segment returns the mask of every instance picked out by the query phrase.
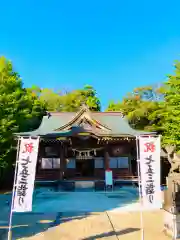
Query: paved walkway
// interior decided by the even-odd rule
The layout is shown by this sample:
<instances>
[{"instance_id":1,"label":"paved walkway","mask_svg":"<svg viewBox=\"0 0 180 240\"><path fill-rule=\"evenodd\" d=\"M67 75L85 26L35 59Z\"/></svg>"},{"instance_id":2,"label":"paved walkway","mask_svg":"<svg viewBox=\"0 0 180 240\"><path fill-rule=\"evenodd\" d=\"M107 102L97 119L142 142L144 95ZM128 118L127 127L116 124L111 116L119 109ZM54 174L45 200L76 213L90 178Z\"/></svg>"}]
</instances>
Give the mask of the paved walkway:
<instances>
[{"instance_id":1,"label":"paved walkway","mask_svg":"<svg viewBox=\"0 0 180 240\"><path fill-rule=\"evenodd\" d=\"M140 217L139 213L135 212L131 213L108 213L95 213L89 216L85 215L81 218L75 217L66 217L62 218L62 222L60 225L51 228L44 232L28 238L22 238L20 239L33 240L51 240L49 239L58 240L100 240L104 239L109 240L115 240L119 239L124 240L132 240L141 239L140 222ZM155 212L144 212L145 240L170 240L170 238L164 235L163 231L162 218L162 211Z\"/></svg>"},{"instance_id":2,"label":"paved walkway","mask_svg":"<svg viewBox=\"0 0 180 240\"><path fill-rule=\"evenodd\" d=\"M93 240L102 239L115 240L119 239L124 240L133 240L140 239L140 213L137 211L141 208L133 191L127 190L125 188L119 193L106 194L102 193L57 193L43 192L38 194L35 199L33 208L33 212L27 213L13 214L13 240L21 239L32 240ZM144 213L145 235L145 240L166 240L170 239L163 234L163 220L162 211L152 212L149 211ZM7 240L7 230L9 214L9 207L5 202L11 198L7 195L1 195L0 202L1 211L0 214L0 240Z\"/></svg>"}]
</instances>

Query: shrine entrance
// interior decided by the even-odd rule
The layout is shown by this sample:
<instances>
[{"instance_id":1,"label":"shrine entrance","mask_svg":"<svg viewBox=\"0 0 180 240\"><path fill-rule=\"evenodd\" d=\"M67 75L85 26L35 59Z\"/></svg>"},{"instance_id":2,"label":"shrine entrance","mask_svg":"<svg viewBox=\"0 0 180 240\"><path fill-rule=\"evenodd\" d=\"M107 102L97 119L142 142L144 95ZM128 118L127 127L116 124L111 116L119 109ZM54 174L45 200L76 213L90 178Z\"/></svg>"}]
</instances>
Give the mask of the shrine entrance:
<instances>
[{"instance_id":1,"label":"shrine entrance","mask_svg":"<svg viewBox=\"0 0 180 240\"><path fill-rule=\"evenodd\" d=\"M93 177L94 175L94 159L76 159L76 176L83 177Z\"/></svg>"},{"instance_id":2,"label":"shrine entrance","mask_svg":"<svg viewBox=\"0 0 180 240\"><path fill-rule=\"evenodd\" d=\"M75 175L76 177L85 178L94 178L95 170L95 162L96 150L94 149L73 149L73 151L75 158Z\"/></svg>"}]
</instances>

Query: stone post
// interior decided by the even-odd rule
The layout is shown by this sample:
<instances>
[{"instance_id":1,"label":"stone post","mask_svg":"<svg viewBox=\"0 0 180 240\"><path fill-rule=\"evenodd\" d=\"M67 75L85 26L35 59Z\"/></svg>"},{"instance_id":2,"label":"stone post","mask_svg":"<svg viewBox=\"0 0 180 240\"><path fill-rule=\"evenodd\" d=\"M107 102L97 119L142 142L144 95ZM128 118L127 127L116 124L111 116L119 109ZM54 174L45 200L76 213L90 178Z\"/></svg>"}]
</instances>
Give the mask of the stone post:
<instances>
[{"instance_id":1,"label":"stone post","mask_svg":"<svg viewBox=\"0 0 180 240\"><path fill-rule=\"evenodd\" d=\"M167 177L167 190L164 191L164 207L163 205L164 211L164 230L166 234L170 236L174 239L178 239L180 236L180 174L174 174L172 175Z\"/></svg>"}]
</instances>

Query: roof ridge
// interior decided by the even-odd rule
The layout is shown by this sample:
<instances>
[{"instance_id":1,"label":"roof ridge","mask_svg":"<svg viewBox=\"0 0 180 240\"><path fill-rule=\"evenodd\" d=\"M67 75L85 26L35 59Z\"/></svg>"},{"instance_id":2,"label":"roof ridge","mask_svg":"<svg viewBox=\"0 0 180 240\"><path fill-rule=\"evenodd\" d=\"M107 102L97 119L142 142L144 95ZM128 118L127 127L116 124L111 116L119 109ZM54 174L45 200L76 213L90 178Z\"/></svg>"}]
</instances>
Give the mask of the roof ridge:
<instances>
[{"instance_id":1,"label":"roof ridge","mask_svg":"<svg viewBox=\"0 0 180 240\"><path fill-rule=\"evenodd\" d=\"M123 113L119 111L109 111L107 112L91 112L91 114L104 114L111 115L109 114L119 115L119 114L123 115ZM52 115L56 115L67 114L74 114L74 115L78 113L76 112L50 112L52 111L48 112Z\"/></svg>"}]
</instances>

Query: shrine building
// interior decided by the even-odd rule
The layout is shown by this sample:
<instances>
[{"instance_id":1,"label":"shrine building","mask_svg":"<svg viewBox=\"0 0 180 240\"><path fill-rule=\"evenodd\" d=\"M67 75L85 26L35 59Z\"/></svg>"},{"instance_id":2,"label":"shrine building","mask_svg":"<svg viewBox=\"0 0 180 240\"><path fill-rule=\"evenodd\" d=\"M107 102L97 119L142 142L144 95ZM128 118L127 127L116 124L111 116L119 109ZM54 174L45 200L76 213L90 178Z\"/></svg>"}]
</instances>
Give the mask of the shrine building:
<instances>
[{"instance_id":1,"label":"shrine building","mask_svg":"<svg viewBox=\"0 0 180 240\"><path fill-rule=\"evenodd\" d=\"M131 128L126 118L119 112L92 112L84 105L79 112L51 112L44 116L38 129L31 132L25 132L19 133L15 136L22 137L40 137L39 149L36 173L36 181L63 180L103 180L105 177L105 171L111 169L113 174L113 179L132 179L137 177L137 169L136 136L153 135L153 133L140 131Z\"/></svg>"}]
</instances>

